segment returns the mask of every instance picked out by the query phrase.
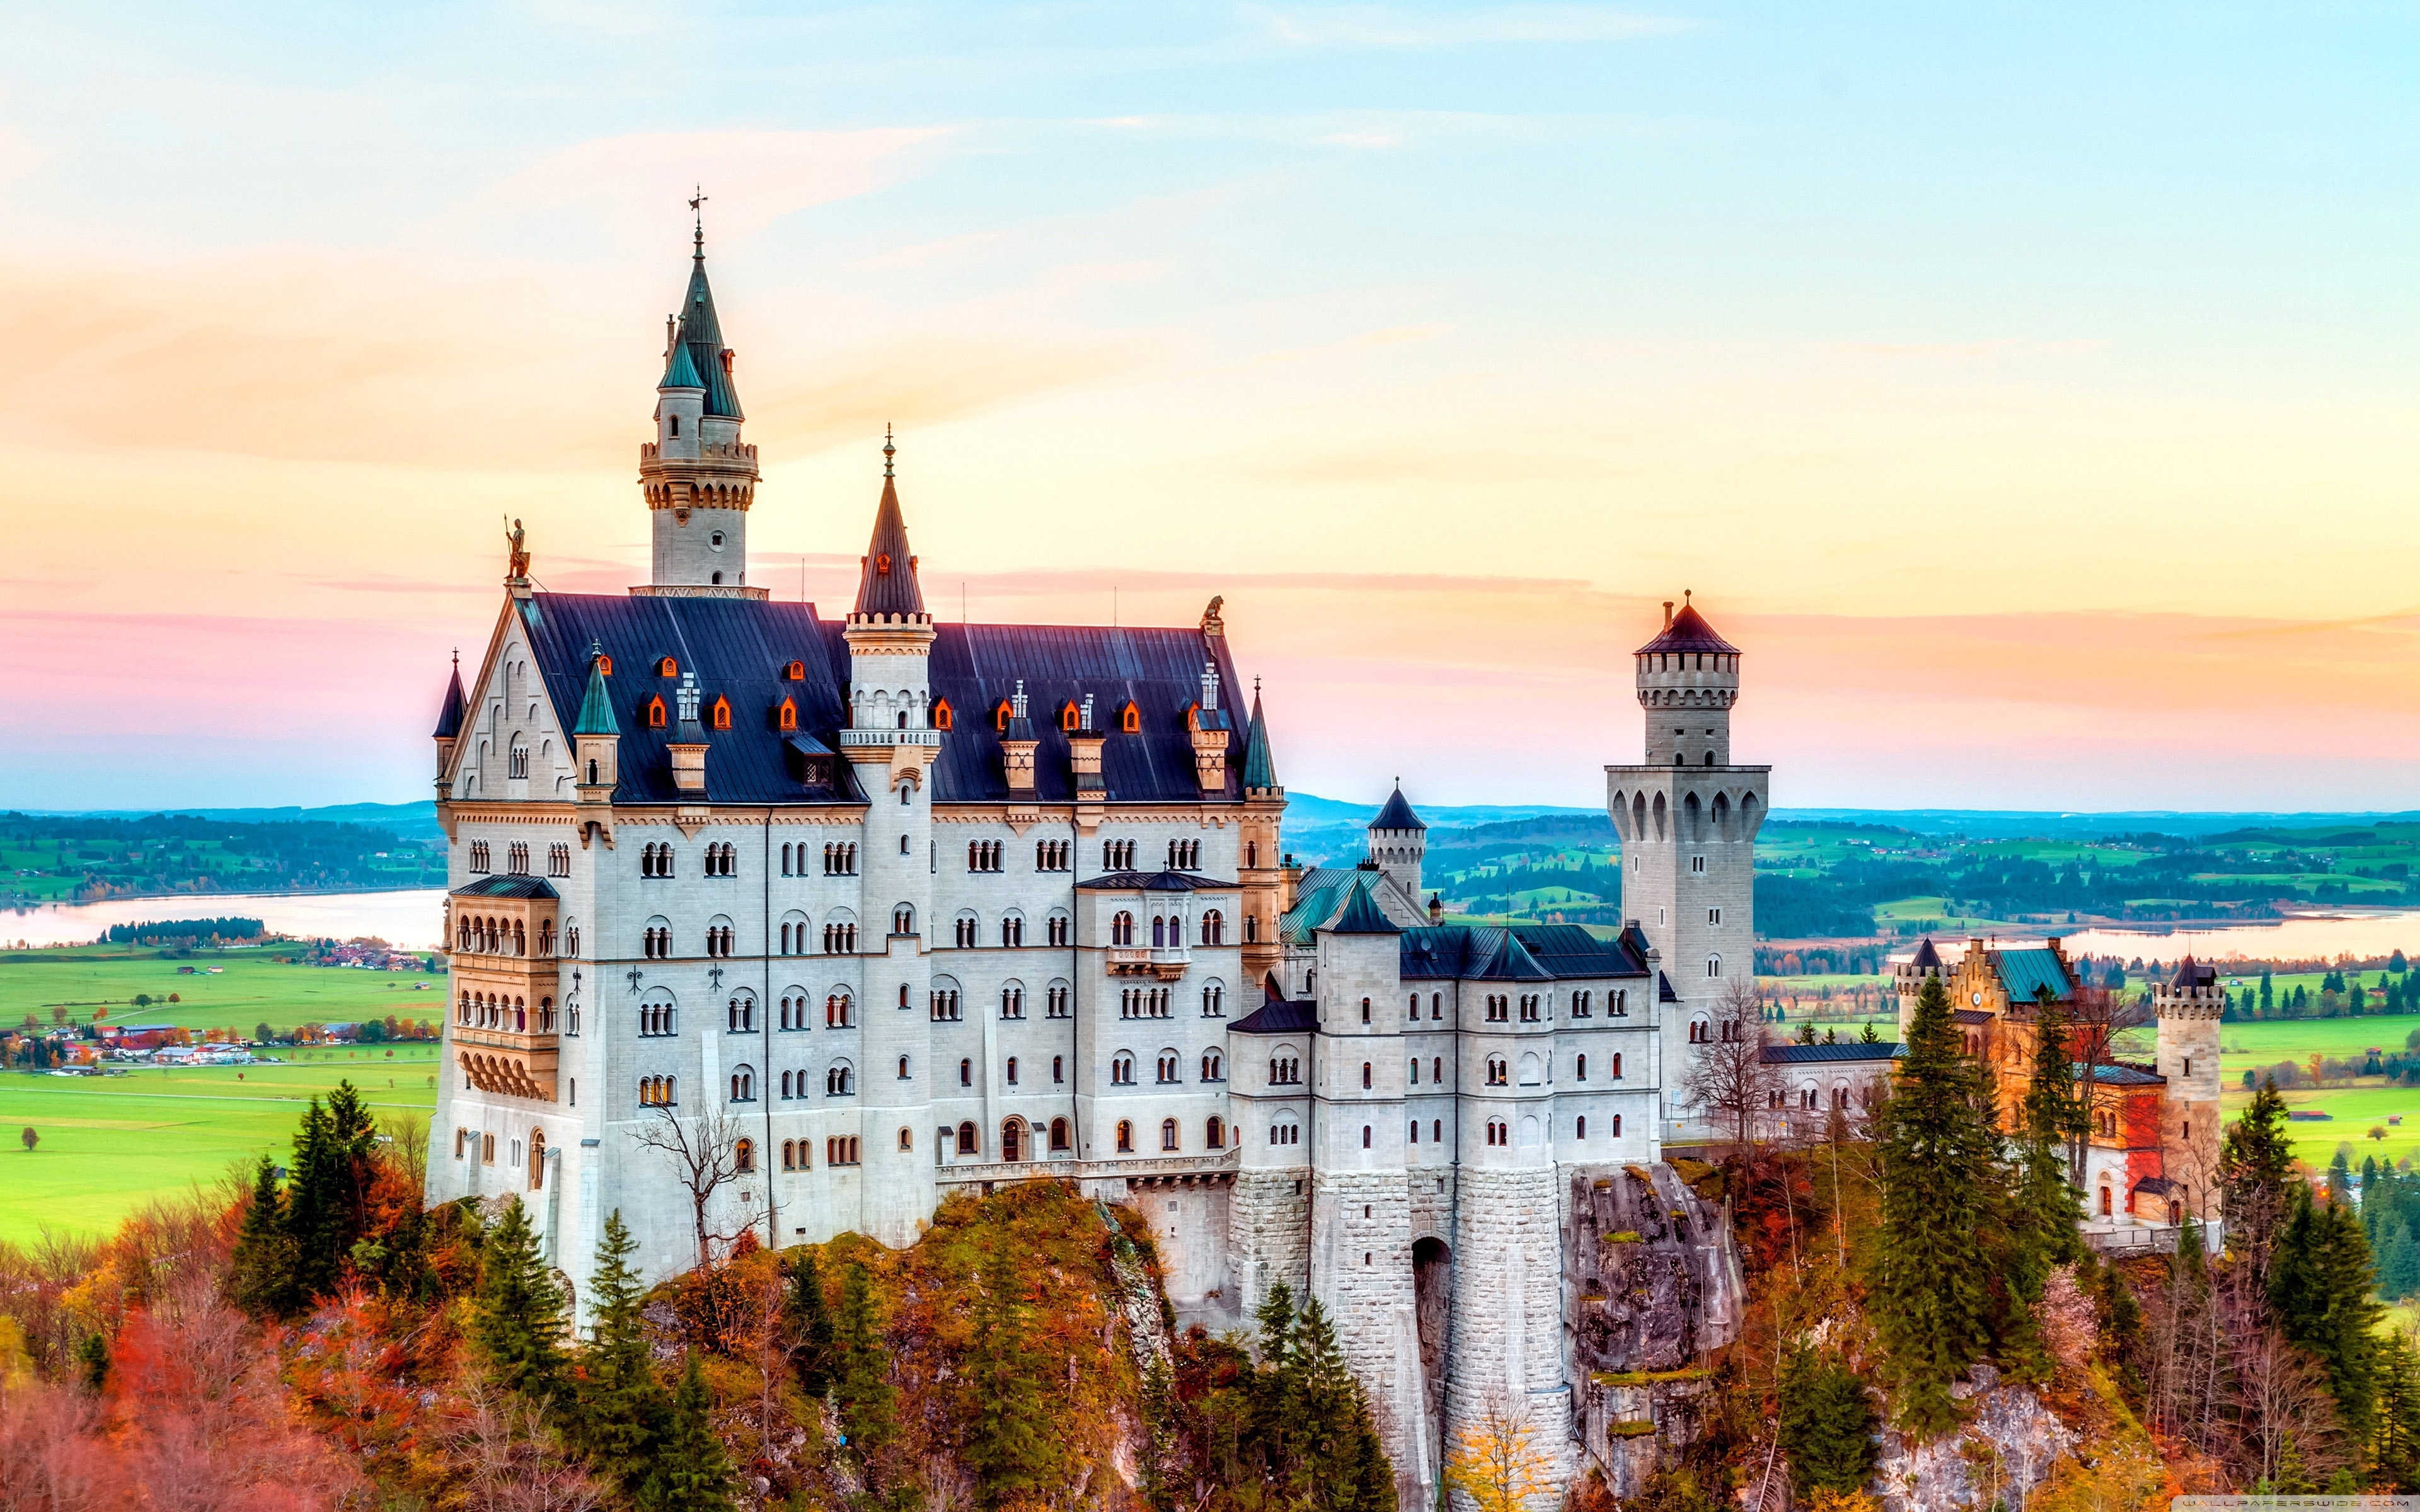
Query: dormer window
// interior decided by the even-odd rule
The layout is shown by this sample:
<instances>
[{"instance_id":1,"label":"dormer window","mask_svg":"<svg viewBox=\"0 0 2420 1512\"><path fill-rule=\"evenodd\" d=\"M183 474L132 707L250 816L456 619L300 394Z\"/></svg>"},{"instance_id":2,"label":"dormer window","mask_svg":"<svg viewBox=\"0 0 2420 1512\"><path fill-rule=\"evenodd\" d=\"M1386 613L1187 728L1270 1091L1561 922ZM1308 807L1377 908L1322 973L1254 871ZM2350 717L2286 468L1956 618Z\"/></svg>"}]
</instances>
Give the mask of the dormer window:
<instances>
[{"instance_id":1,"label":"dormer window","mask_svg":"<svg viewBox=\"0 0 2420 1512\"><path fill-rule=\"evenodd\" d=\"M777 729L787 732L795 731L798 727L796 707L794 702L785 698L778 707L776 714Z\"/></svg>"},{"instance_id":2,"label":"dormer window","mask_svg":"<svg viewBox=\"0 0 2420 1512\"><path fill-rule=\"evenodd\" d=\"M1070 702L1063 705L1060 716L1059 724L1063 732L1074 732L1081 728L1080 711L1076 703Z\"/></svg>"},{"instance_id":3,"label":"dormer window","mask_svg":"<svg viewBox=\"0 0 2420 1512\"><path fill-rule=\"evenodd\" d=\"M1123 733L1140 733L1141 723L1140 710L1135 703L1129 702L1123 708L1120 715L1120 728Z\"/></svg>"},{"instance_id":4,"label":"dormer window","mask_svg":"<svg viewBox=\"0 0 2420 1512\"><path fill-rule=\"evenodd\" d=\"M1013 715L1013 707L1009 701L1003 700L996 707L993 718L995 730L1003 733Z\"/></svg>"},{"instance_id":5,"label":"dormer window","mask_svg":"<svg viewBox=\"0 0 2420 1512\"><path fill-rule=\"evenodd\" d=\"M731 727L731 711L727 699L718 697L710 707L709 717L710 727L717 731L728 731Z\"/></svg>"},{"instance_id":6,"label":"dormer window","mask_svg":"<svg viewBox=\"0 0 2420 1512\"><path fill-rule=\"evenodd\" d=\"M783 681L800 682L804 680L805 669L803 661L794 659L786 664L782 674Z\"/></svg>"},{"instance_id":7,"label":"dormer window","mask_svg":"<svg viewBox=\"0 0 2420 1512\"><path fill-rule=\"evenodd\" d=\"M670 656L660 657L656 667L656 674L660 677L671 678L678 675L678 668L675 659Z\"/></svg>"},{"instance_id":8,"label":"dormer window","mask_svg":"<svg viewBox=\"0 0 2420 1512\"><path fill-rule=\"evenodd\" d=\"M667 727L667 712L663 700L659 696L650 698L643 707L644 719L647 727L653 729L662 729Z\"/></svg>"},{"instance_id":9,"label":"dormer window","mask_svg":"<svg viewBox=\"0 0 2420 1512\"><path fill-rule=\"evenodd\" d=\"M603 675L612 676L613 669L612 659L610 656L600 654L597 656L595 665L598 672Z\"/></svg>"},{"instance_id":10,"label":"dormer window","mask_svg":"<svg viewBox=\"0 0 2420 1512\"><path fill-rule=\"evenodd\" d=\"M931 728L939 731L950 731L954 729L954 712L945 699L936 699L931 709Z\"/></svg>"}]
</instances>

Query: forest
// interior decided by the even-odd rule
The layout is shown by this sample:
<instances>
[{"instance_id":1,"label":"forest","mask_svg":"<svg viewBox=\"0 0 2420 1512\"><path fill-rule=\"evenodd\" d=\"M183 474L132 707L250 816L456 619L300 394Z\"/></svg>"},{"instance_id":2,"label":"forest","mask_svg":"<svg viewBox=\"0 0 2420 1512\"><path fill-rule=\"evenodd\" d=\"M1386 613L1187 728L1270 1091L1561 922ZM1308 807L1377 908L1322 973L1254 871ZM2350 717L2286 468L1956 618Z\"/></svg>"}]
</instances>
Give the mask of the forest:
<instances>
[{"instance_id":1,"label":"forest","mask_svg":"<svg viewBox=\"0 0 2420 1512\"><path fill-rule=\"evenodd\" d=\"M313 820L247 823L164 812L142 817L54 816L0 813L0 904L39 902L91 902L113 897L240 891L351 890L443 886L445 872L443 848L365 825Z\"/></svg>"}]
</instances>

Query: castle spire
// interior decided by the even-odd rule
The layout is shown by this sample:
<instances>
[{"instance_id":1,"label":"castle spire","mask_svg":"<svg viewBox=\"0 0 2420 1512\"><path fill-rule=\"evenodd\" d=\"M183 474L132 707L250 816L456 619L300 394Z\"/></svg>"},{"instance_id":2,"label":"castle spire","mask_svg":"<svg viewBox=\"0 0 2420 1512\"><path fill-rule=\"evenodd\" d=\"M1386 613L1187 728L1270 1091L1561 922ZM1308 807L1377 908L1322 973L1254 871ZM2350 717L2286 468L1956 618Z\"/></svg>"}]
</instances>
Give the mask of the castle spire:
<instances>
[{"instance_id":1,"label":"castle spire","mask_svg":"<svg viewBox=\"0 0 2420 1512\"><path fill-rule=\"evenodd\" d=\"M1248 791L1257 789L1275 790L1280 787L1275 773L1273 753L1263 711L1259 683L1255 678L1253 702L1248 730L1242 782Z\"/></svg>"},{"instance_id":2,"label":"castle spire","mask_svg":"<svg viewBox=\"0 0 2420 1512\"><path fill-rule=\"evenodd\" d=\"M641 448L640 483L651 515L652 563L650 581L633 594L675 596L765 597L767 591L748 587L746 533L758 471L755 448L741 440L743 411L736 391L733 350L724 344L703 255L702 191L690 201L694 215L692 264L679 311L667 317L667 343L655 403L655 438Z\"/></svg>"},{"instance_id":3,"label":"castle spire","mask_svg":"<svg viewBox=\"0 0 2420 1512\"><path fill-rule=\"evenodd\" d=\"M925 612L916 574L917 559L911 554L896 488L892 461L896 448L886 426L884 486L867 553L862 560L861 583L852 616L889 616L922 617Z\"/></svg>"}]
</instances>

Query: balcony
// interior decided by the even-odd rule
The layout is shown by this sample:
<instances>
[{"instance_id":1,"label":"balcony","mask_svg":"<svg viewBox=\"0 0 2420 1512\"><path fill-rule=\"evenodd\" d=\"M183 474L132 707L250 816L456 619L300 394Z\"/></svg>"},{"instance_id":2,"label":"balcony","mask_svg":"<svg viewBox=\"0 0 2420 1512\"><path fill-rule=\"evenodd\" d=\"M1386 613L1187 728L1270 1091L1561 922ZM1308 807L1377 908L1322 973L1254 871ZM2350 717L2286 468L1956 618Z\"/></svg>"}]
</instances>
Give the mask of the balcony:
<instances>
[{"instance_id":1,"label":"balcony","mask_svg":"<svg viewBox=\"0 0 2420 1512\"><path fill-rule=\"evenodd\" d=\"M470 1085L482 1093L555 1102L559 1061L558 1038L554 1032L521 1032L507 1028L449 1025L447 1032L458 1062Z\"/></svg>"},{"instance_id":2,"label":"balcony","mask_svg":"<svg viewBox=\"0 0 2420 1512\"><path fill-rule=\"evenodd\" d=\"M1180 946L1156 948L1112 946L1106 952L1109 973L1113 976L1152 976L1162 981L1174 981L1182 977L1190 964L1189 947Z\"/></svg>"}]
</instances>

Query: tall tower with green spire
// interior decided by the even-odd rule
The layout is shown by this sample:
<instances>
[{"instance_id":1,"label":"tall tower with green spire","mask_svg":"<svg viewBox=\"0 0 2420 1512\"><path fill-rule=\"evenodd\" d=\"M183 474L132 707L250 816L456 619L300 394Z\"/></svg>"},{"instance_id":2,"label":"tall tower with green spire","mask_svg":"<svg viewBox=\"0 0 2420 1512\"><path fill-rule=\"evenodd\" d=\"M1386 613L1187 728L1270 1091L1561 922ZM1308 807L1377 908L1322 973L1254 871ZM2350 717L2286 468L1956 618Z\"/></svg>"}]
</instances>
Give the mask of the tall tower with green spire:
<instances>
[{"instance_id":1,"label":"tall tower with green spire","mask_svg":"<svg viewBox=\"0 0 2420 1512\"><path fill-rule=\"evenodd\" d=\"M746 526L758 474L756 448L739 439L744 415L734 385L734 354L721 336L704 260L702 220L694 234L692 266L680 314L667 317L667 348L655 415L658 437L642 447L640 482L653 520L651 581L631 590L638 594L765 598L767 590L747 586Z\"/></svg>"}]
</instances>

